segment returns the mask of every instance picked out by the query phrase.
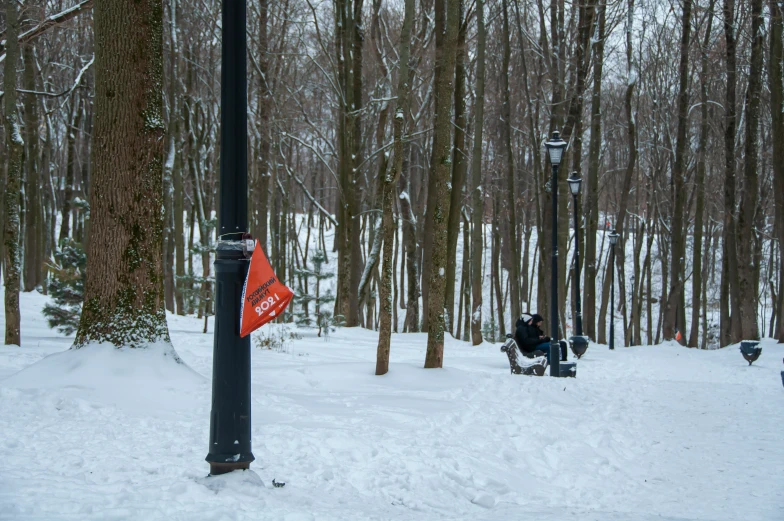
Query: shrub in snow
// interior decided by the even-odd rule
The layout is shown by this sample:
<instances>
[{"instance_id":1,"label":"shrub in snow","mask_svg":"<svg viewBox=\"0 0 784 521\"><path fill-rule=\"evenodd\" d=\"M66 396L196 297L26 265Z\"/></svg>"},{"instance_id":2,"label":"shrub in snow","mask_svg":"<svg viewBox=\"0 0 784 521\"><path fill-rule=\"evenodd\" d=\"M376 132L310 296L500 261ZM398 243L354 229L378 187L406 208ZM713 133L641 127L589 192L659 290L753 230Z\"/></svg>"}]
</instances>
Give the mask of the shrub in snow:
<instances>
[{"instance_id":1,"label":"shrub in snow","mask_svg":"<svg viewBox=\"0 0 784 521\"><path fill-rule=\"evenodd\" d=\"M274 350L278 352L289 353L292 341L303 338L299 334L286 324L274 324L269 327L259 329L257 333L253 336L255 346L260 349Z\"/></svg>"},{"instance_id":2,"label":"shrub in snow","mask_svg":"<svg viewBox=\"0 0 784 521\"><path fill-rule=\"evenodd\" d=\"M70 240L65 240L54 254L55 262L48 265L51 272L51 277L48 283L48 290L54 304L45 304L42 313L46 318L50 328L55 328L64 335L71 335L78 327L83 300L86 269L86 253L80 244Z\"/></svg>"}]
</instances>

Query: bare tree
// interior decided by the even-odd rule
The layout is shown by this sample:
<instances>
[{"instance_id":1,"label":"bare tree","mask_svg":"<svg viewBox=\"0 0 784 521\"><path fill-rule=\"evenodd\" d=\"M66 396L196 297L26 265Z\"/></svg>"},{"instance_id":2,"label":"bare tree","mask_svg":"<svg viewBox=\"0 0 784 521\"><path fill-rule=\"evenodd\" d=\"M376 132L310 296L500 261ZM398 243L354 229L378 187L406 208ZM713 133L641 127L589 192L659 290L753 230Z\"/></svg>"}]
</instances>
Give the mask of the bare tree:
<instances>
[{"instance_id":1,"label":"bare tree","mask_svg":"<svg viewBox=\"0 0 784 521\"><path fill-rule=\"evenodd\" d=\"M436 2L435 27L436 35L435 82L435 103L432 178L430 182L430 189L433 194L433 205L428 207L428 213L432 213L432 227L433 233L431 257L432 266L429 275L429 297L427 305L428 321L428 344L425 363L425 368L442 368L445 330L444 302L447 235L447 221L450 207L449 190L449 178L451 173L452 153L451 131L452 121L452 92L455 70L457 39L459 27L459 0L447 0L443 2Z\"/></svg>"},{"instance_id":2,"label":"bare tree","mask_svg":"<svg viewBox=\"0 0 784 521\"><path fill-rule=\"evenodd\" d=\"M20 189L22 170L22 155L24 144L19 125L16 103L16 86L17 76L16 69L19 57L19 48L18 41L19 23L16 2L6 1L7 45L4 72L4 99L7 164L6 179L4 194L4 224L3 237L5 269L4 273L5 313L5 344L21 346L19 297L20 285L20 257L19 244L20 222Z\"/></svg>"},{"instance_id":3,"label":"bare tree","mask_svg":"<svg viewBox=\"0 0 784 521\"><path fill-rule=\"evenodd\" d=\"M394 243L395 225L392 213L392 203L398 178L403 166L404 149L403 144L410 88L409 76L410 43L415 7L414 0L406 0L403 27L401 32L399 72L397 94L397 104L393 123L394 141L392 172L384 175L383 182L382 208L383 216L383 236L383 264L380 288L381 304L379 326L379 341L377 349L376 375L387 374L389 366L392 308L394 304L391 290L393 274L392 251Z\"/></svg>"},{"instance_id":4,"label":"bare tree","mask_svg":"<svg viewBox=\"0 0 784 521\"><path fill-rule=\"evenodd\" d=\"M472 175L472 221L471 244L471 293L472 297L471 314L471 333L473 345L479 345L482 341L482 310L483 302L482 273L484 210L484 192L482 182L482 145L484 120L485 62L486 32L484 17L484 0L477 0L476 8L477 24L477 53L475 113L474 118L474 138L471 169Z\"/></svg>"}]
</instances>

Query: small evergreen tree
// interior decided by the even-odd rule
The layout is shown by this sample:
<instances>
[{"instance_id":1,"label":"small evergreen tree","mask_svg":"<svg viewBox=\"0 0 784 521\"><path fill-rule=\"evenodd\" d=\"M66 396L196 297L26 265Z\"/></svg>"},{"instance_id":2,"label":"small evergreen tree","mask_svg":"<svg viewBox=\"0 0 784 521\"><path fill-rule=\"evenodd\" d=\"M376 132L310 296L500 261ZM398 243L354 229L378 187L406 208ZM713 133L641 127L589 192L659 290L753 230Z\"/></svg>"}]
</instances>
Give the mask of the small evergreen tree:
<instances>
[{"instance_id":1,"label":"small evergreen tree","mask_svg":"<svg viewBox=\"0 0 784 521\"><path fill-rule=\"evenodd\" d=\"M207 334L208 317L213 315L214 289L215 280L214 276L197 276L191 267L187 274L175 277L180 285L185 309L197 309L199 318L204 318L204 325L203 332ZM207 254L212 255L216 252L216 244L208 238L205 242L196 243L190 249L191 256L199 256ZM206 222L207 232L211 238L213 228L217 228L217 219L213 218Z\"/></svg>"},{"instance_id":2,"label":"small evergreen tree","mask_svg":"<svg viewBox=\"0 0 784 521\"><path fill-rule=\"evenodd\" d=\"M86 253L80 244L69 239L62 242L61 246L54 254L55 262L50 264L51 277L48 283L48 290L55 304L46 304L42 312L46 318L50 328L55 328L64 335L70 335L78 328L83 300L87 258Z\"/></svg>"},{"instance_id":3,"label":"small evergreen tree","mask_svg":"<svg viewBox=\"0 0 784 521\"><path fill-rule=\"evenodd\" d=\"M489 318L491 319L485 321L482 327L482 335L484 339L486 339L492 343L496 342L498 334L498 328L496 323L494 317Z\"/></svg>"},{"instance_id":4,"label":"small evergreen tree","mask_svg":"<svg viewBox=\"0 0 784 521\"><path fill-rule=\"evenodd\" d=\"M312 269L302 269L294 270L294 274L299 277L299 287L293 299L295 305L299 306L299 311L294 313L296 325L307 327L314 327L318 329L318 336L321 337L322 331L326 337L343 323L343 316L334 316L327 308L336 298L329 289L322 291L322 282L334 277L334 273L324 271L323 267L328 259L325 251L316 250L311 258ZM312 278L315 282L315 291L311 294L308 289ZM309 307L312 301L316 307L311 315Z\"/></svg>"}]
</instances>

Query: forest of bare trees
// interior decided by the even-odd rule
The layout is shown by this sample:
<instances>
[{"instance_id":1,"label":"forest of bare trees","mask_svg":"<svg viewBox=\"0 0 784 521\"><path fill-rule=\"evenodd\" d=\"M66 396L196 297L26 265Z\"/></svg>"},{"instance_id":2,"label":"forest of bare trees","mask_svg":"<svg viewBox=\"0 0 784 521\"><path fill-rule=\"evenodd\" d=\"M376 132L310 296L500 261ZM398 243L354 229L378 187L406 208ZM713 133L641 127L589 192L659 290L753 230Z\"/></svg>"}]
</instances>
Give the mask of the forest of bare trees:
<instances>
[{"instance_id":1,"label":"forest of bare trees","mask_svg":"<svg viewBox=\"0 0 784 521\"><path fill-rule=\"evenodd\" d=\"M426 367L442 366L445 334L477 343L502 337L522 311L532 310L546 316L557 305L563 335L571 335L575 291L582 291L584 333L606 344L608 315L615 308L624 345L656 344L673 338L690 347L713 348L768 335L784 341L784 5L781 0L586 0L582 3L559 0L407 0L400 2L349 0L247 0L249 231L260 240L279 278L299 292L312 291L303 271L315 251L307 247L313 236L336 274L334 313L347 325L381 330L377 374L388 370L390 332L428 332ZM19 292L49 291L55 252L69 242L88 252L87 301L77 343L98 339L130 344L169 336L159 321L138 320L129 332L110 331L111 313L141 309L160 320L163 312L211 316L220 152L220 3L201 0L148 0L133 8L90 0L7 0L0 20L3 84L3 175L1 268L4 282L7 344L19 344ZM556 303L549 293L552 220L550 169L543 143L557 130L569 144L559 172L558 213L559 289ZM565 179L575 171L583 180L578 209L582 282L574 278L572 205ZM606 232L622 234L611 264ZM617 302L609 302L614 273Z\"/></svg>"}]
</instances>

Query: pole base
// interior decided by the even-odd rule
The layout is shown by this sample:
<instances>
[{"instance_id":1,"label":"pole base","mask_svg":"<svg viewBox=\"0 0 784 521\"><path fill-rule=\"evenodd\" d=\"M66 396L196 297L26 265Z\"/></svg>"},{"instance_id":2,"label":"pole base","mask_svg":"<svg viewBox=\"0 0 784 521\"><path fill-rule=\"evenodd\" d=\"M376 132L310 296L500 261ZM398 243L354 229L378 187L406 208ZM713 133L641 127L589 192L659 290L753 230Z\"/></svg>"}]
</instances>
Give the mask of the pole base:
<instances>
[{"instance_id":1,"label":"pole base","mask_svg":"<svg viewBox=\"0 0 784 521\"><path fill-rule=\"evenodd\" d=\"M235 470L248 470L249 468L250 462L239 462L235 463L210 463L210 476L220 475L225 474L231 472Z\"/></svg>"}]
</instances>

